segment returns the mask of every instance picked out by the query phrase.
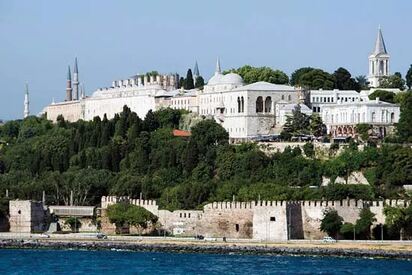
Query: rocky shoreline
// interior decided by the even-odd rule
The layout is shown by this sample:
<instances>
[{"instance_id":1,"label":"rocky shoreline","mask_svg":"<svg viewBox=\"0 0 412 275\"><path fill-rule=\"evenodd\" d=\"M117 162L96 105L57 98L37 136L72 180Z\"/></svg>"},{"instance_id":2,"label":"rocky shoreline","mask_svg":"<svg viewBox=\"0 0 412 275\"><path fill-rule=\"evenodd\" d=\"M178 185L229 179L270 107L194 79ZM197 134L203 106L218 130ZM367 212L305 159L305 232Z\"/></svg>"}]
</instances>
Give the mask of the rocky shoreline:
<instances>
[{"instance_id":1,"label":"rocky shoreline","mask_svg":"<svg viewBox=\"0 0 412 275\"><path fill-rule=\"evenodd\" d=\"M240 244L220 244L206 243L199 245L195 244L175 243L149 243L98 241L57 241L35 240L24 241L14 240L2 240L0 243L0 249L71 249L94 250L122 250L148 252L194 253L236 254L263 255L290 255L313 256L359 257L387 258L400 259L412 259L412 250L407 250L403 251L397 250L375 249L367 249L316 247L309 248L305 247L271 246L244 245Z\"/></svg>"}]
</instances>

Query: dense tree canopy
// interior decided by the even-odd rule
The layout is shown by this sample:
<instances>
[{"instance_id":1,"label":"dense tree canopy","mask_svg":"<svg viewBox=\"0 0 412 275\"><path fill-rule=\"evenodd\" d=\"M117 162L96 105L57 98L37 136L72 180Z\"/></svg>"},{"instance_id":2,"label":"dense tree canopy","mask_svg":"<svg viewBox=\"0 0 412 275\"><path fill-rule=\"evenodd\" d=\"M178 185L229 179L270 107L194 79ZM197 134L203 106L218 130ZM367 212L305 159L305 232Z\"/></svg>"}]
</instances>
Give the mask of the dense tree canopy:
<instances>
[{"instance_id":1,"label":"dense tree canopy","mask_svg":"<svg viewBox=\"0 0 412 275\"><path fill-rule=\"evenodd\" d=\"M371 94L369 95L369 99L374 100L377 98L379 98L379 100L391 103L395 103L395 93L389 91L383 90L376 90Z\"/></svg>"},{"instance_id":2,"label":"dense tree canopy","mask_svg":"<svg viewBox=\"0 0 412 275\"><path fill-rule=\"evenodd\" d=\"M244 66L239 68L224 72L224 73L233 72L239 74L243 79L245 84L248 84L261 81L265 81L270 83L279 84L288 84L289 80L288 76L283 72L279 70L274 70L268 67L253 67L249 65Z\"/></svg>"},{"instance_id":3,"label":"dense tree canopy","mask_svg":"<svg viewBox=\"0 0 412 275\"><path fill-rule=\"evenodd\" d=\"M335 84L335 80L334 76L320 69L314 69L305 73L300 76L298 84L303 87L309 89L321 89L330 90L334 88Z\"/></svg>"},{"instance_id":4,"label":"dense tree canopy","mask_svg":"<svg viewBox=\"0 0 412 275\"><path fill-rule=\"evenodd\" d=\"M97 205L102 195L125 195L159 200L160 207L170 209L194 209L214 200L232 200L234 196L240 200L332 199L336 200L350 198L364 199L385 198L401 198L407 196L401 186L412 182L412 150L408 147L385 145L380 148L368 147L362 151L347 149L336 157L326 160L317 158L312 146L307 145L303 148L286 148L284 152L263 153L255 143L245 143L238 145L229 144L228 134L223 127L211 120L204 120L192 127L190 137L177 137L172 135L172 129L177 128L186 112L172 109L163 109L148 113L143 120L125 106L124 111L110 120L106 117L70 123L61 118L58 123L52 124L43 118L30 117L19 121L10 121L0 127L0 140L4 141L0 150L0 199L9 190L9 198L31 199L42 200L42 190L46 190L46 202L52 204L69 204L71 190L75 205ZM363 170L371 185L332 184L322 188L322 176L347 178L351 171ZM321 122L299 114L294 127L315 134ZM398 131L408 131L412 128L399 128Z\"/></svg>"},{"instance_id":5,"label":"dense tree canopy","mask_svg":"<svg viewBox=\"0 0 412 275\"><path fill-rule=\"evenodd\" d=\"M352 77L349 71L344 68L340 67L333 74L333 75L335 79L335 88L341 90L353 90L360 91L361 88L358 82L353 78Z\"/></svg>"},{"instance_id":6,"label":"dense tree canopy","mask_svg":"<svg viewBox=\"0 0 412 275\"><path fill-rule=\"evenodd\" d=\"M406 81L406 85L410 91L412 88L412 65L411 63L410 67L407 72L405 76Z\"/></svg>"},{"instance_id":7,"label":"dense tree canopy","mask_svg":"<svg viewBox=\"0 0 412 275\"><path fill-rule=\"evenodd\" d=\"M390 76L384 76L380 82L380 88L396 88L402 90L404 90L405 86L405 80L404 80L399 72L395 72L395 74Z\"/></svg>"}]
</instances>

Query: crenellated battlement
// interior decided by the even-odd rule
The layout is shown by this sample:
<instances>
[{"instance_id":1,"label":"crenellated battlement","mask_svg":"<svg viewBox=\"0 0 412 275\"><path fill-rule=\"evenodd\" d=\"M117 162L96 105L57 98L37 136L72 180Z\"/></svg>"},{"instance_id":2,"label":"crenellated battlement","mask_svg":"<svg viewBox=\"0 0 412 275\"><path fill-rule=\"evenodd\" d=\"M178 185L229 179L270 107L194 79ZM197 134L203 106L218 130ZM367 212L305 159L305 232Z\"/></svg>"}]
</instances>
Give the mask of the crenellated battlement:
<instances>
[{"instance_id":1,"label":"crenellated battlement","mask_svg":"<svg viewBox=\"0 0 412 275\"><path fill-rule=\"evenodd\" d=\"M389 200L373 201L369 201L350 199L344 199L346 200L328 201L321 200L317 201L257 201L241 202L237 201L217 202L209 203L204 206L204 210L210 210L214 209L219 210L249 209L263 207L280 207L292 205L298 205L304 207L358 207L362 208L367 206L370 207L397 206L406 207L410 205L412 201L398 200Z\"/></svg>"},{"instance_id":2,"label":"crenellated battlement","mask_svg":"<svg viewBox=\"0 0 412 275\"><path fill-rule=\"evenodd\" d=\"M143 200L130 198L129 196L103 196L101 199L101 207L104 209L108 207L110 205L122 202L127 202L134 205L141 206L147 208L157 208L157 204L155 200Z\"/></svg>"}]
</instances>

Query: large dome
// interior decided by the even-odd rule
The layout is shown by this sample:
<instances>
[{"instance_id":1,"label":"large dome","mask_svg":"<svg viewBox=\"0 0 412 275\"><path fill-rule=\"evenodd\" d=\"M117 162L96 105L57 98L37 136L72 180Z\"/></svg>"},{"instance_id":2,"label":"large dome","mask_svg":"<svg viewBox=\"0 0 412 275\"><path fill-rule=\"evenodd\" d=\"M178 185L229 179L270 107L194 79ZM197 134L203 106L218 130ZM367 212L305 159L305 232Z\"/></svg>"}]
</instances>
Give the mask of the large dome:
<instances>
[{"instance_id":1,"label":"large dome","mask_svg":"<svg viewBox=\"0 0 412 275\"><path fill-rule=\"evenodd\" d=\"M219 73L215 73L214 76L212 76L209 80L207 84L209 85L213 85L220 84L223 78L223 75Z\"/></svg>"},{"instance_id":2,"label":"large dome","mask_svg":"<svg viewBox=\"0 0 412 275\"><path fill-rule=\"evenodd\" d=\"M233 73L229 73L229 74L224 75L223 79L223 83L226 84L235 84L239 85L243 84L243 80L241 76L237 74Z\"/></svg>"},{"instance_id":3,"label":"large dome","mask_svg":"<svg viewBox=\"0 0 412 275\"><path fill-rule=\"evenodd\" d=\"M230 74L223 75L219 73L217 73L208 81L208 85L230 84L235 85L241 85L243 84L243 80L241 76L237 74L233 73L228 73Z\"/></svg>"}]
</instances>

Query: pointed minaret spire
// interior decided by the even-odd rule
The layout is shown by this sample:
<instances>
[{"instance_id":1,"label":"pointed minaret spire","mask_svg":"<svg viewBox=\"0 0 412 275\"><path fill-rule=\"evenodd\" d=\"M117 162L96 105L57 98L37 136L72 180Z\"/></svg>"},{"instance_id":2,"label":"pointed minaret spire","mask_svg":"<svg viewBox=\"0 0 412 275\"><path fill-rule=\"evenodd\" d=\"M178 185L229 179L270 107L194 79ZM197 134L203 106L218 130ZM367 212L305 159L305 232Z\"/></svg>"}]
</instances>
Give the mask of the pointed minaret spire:
<instances>
[{"instance_id":1,"label":"pointed minaret spire","mask_svg":"<svg viewBox=\"0 0 412 275\"><path fill-rule=\"evenodd\" d=\"M196 85L196 81L197 79L200 75L197 61L195 61L195 65L193 71L193 75L194 85Z\"/></svg>"},{"instance_id":2,"label":"pointed minaret spire","mask_svg":"<svg viewBox=\"0 0 412 275\"><path fill-rule=\"evenodd\" d=\"M85 97L85 93L84 84L81 84L80 89L81 87L81 99L84 99Z\"/></svg>"},{"instance_id":3,"label":"pointed minaret spire","mask_svg":"<svg viewBox=\"0 0 412 275\"><path fill-rule=\"evenodd\" d=\"M377 55L378 54L387 54L386 46L383 37L381 27L379 26L377 38L375 44L375 48L373 54Z\"/></svg>"},{"instance_id":4,"label":"pointed minaret spire","mask_svg":"<svg viewBox=\"0 0 412 275\"><path fill-rule=\"evenodd\" d=\"M197 77L200 76L198 65L197 61L196 60L193 72L193 75Z\"/></svg>"},{"instance_id":5,"label":"pointed minaret spire","mask_svg":"<svg viewBox=\"0 0 412 275\"><path fill-rule=\"evenodd\" d=\"M28 84L26 83L25 87L25 91L24 108L24 118L28 117L30 115L29 104L29 95Z\"/></svg>"},{"instance_id":6,"label":"pointed minaret spire","mask_svg":"<svg viewBox=\"0 0 412 275\"><path fill-rule=\"evenodd\" d=\"M71 73L70 66L68 66L68 70L66 86L66 101L72 101L72 88Z\"/></svg>"},{"instance_id":7,"label":"pointed minaret spire","mask_svg":"<svg viewBox=\"0 0 412 275\"><path fill-rule=\"evenodd\" d=\"M218 56L216 64L215 74L221 74L221 71L220 60Z\"/></svg>"},{"instance_id":8,"label":"pointed minaret spire","mask_svg":"<svg viewBox=\"0 0 412 275\"><path fill-rule=\"evenodd\" d=\"M75 59L74 69L73 78L73 100L78 100L79 98L79 84L78 71L77 56Z\"/></svg>"}]
</instances>

